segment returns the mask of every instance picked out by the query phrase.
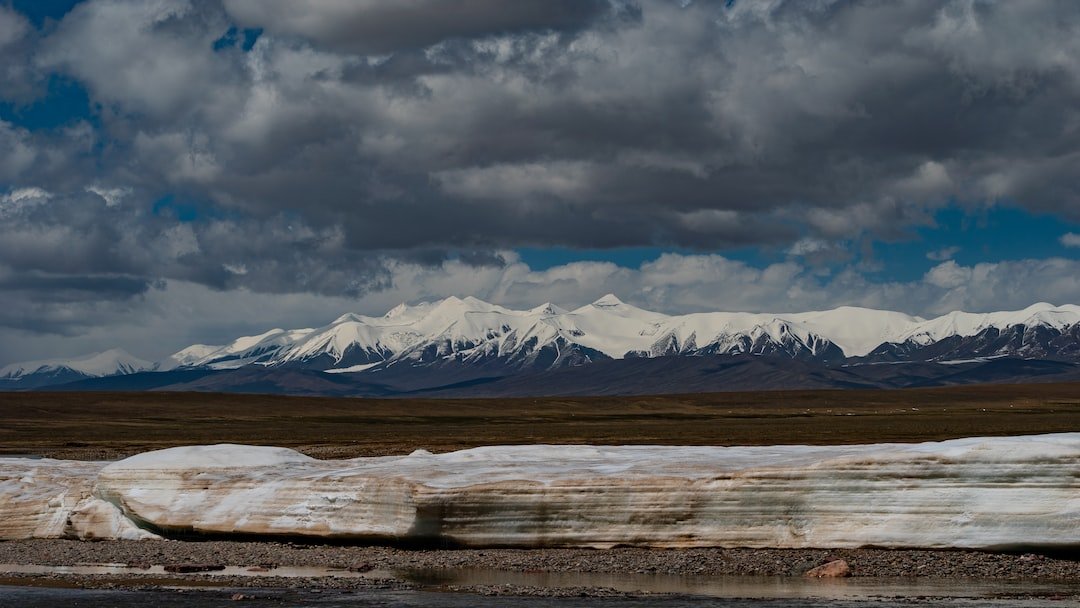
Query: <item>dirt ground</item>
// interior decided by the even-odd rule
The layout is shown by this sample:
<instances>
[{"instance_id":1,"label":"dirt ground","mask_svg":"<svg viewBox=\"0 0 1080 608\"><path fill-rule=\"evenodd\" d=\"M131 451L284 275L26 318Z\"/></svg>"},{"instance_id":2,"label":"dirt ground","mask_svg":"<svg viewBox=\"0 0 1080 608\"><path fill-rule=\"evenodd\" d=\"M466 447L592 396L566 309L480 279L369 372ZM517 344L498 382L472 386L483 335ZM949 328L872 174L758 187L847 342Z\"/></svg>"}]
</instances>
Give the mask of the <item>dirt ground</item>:
<instances>
[{"instance_id":1,"label":"dirt ground","mask_svg":"<svg viewBox=\"0 0 1080 608\"><path fill-rule=\"evenodd\" d=\"M633 397L438 400L322 398L190 393L0 393L0 453L75 459L108 459L171 446L228 442L292 447L315 457L334 458L408 453L420 447L438 453L483 445L534 443L576 444L758 445L773 444L834 444L930 441L969 436L1012 435L1080 431L1080 384L1046 384L882 391L788 391Z\"/></svg>"}]
</instances>

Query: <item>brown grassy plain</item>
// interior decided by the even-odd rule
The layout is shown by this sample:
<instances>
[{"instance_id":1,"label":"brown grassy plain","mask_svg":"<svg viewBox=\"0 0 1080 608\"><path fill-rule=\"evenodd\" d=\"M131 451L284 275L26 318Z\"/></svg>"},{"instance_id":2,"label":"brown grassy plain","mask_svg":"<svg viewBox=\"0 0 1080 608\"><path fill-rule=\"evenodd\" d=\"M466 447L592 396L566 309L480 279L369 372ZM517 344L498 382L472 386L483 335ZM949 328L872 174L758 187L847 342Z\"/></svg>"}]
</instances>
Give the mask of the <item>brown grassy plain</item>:
<instances>
[{"instance_id":1,"label":"brown grassy plain","mask_svg":"<svg viewBox=\"0 0 1080 608\"><path fill-rule=\"evenodd\" d=\"M835 444L926 441L962 437L1080 431L1080 384L1049 384L882 391L788 391L629 397L430 400L418 399L361 399L191 393L0 393L0 454L28 454L77 459L108 459L171 446L228 442L292 447L315 457L336 458L407 453L418 448L439 452L485 445L534 443L586 444L752 445L775 444Z\"/></svg>"}]
</instances>

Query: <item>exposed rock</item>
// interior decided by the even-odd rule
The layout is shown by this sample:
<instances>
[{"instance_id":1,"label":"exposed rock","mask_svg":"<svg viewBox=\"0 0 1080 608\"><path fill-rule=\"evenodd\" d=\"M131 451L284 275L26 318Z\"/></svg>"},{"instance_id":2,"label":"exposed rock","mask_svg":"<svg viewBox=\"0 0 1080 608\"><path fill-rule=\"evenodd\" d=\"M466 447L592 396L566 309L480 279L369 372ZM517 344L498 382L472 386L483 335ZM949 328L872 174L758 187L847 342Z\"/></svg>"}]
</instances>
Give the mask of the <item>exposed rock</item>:
<instances>
[{"instance_id":1,"label":"exposed rock","mask_svg":"<svg viewBox=\"0 0 1080 608\"><path fill-rule=\"evenodd\" d=\"M839 578L851 576L850 567L846 560L839 560L835 560L814 568L805 573L805 577L816 578Z\"/></svg>"}]
</instances>

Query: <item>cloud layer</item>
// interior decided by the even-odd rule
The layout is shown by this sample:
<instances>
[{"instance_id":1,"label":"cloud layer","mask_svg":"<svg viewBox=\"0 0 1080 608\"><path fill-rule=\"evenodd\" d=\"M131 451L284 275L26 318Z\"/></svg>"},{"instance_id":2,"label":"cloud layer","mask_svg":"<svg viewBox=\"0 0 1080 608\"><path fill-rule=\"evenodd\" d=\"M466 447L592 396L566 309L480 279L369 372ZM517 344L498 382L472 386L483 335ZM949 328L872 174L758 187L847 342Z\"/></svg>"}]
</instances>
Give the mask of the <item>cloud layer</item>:
<instances>
[{"instance_id":1,"label":"cloud layer","mask_svg":"<svg viewBox=\"0 0 1080 608\"><path fill-rule=\"evenodd\" d=\"M81 337L94 325L162 313L161 298L180 289L243 299L245 294L273 294L275 301L379 302L449 294L475 276L500 276L505 288L476 286L476 295L522 304L544 300L575 304L597 290L631 294L656 308L790 309L856 302L929 314L952 306L980 309L1027 305L1030 297L1079 300L1066 275L1068 260L1020 261L963 267L949 261L956 251L926 252L939 265L916 284L898 283L844 265L868 242L906 238L944 206L1012 205L1080 221L1080 63L1080 5L1074 2L899 1L527 0L373 1L87 0L42 30L0 4L0 101L22 109L43 98L56 79L86 88L90 111L47 129L0 118L0 281L4 286L0 327ZM661 257L655 271L685 278L682 288L652 280L653 266L631 269L584 264L539 273L524 269L509 250L521 247L644 247L708 251L760 247L788 260L762 268L709 256ZM404 267L444 288L402 289ZM1024 272L1047 280L1023 292Z\"/></svg>"}]
</instances>

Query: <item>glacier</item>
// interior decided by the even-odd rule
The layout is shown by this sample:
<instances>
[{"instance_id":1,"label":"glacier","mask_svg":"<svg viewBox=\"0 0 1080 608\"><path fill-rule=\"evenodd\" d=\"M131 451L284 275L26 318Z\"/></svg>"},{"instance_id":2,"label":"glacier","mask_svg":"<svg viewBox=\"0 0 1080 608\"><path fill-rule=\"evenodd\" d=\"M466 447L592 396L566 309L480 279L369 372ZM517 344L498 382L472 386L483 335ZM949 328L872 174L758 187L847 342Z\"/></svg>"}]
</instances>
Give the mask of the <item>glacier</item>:
<instances>
[{"instance_id":1,"label":"glacier","mask_svg":"<svg viewBox=\"0 0 1080 608\"><path fill-rule=\"evenodd\" d=\"M532 445L483 447L438 455L419 450L409 455L322 462L286 448L228 445L180 447L146 453L111 463L16 459L0 460L0 538L159 538L194 534L424 542L481 547L717 547L840 548L857 547L1007 549L1080 549L1080 432L1032 436L961 439L934 443L832 446L701 447Z\"/></svg>"}]
</instances>

